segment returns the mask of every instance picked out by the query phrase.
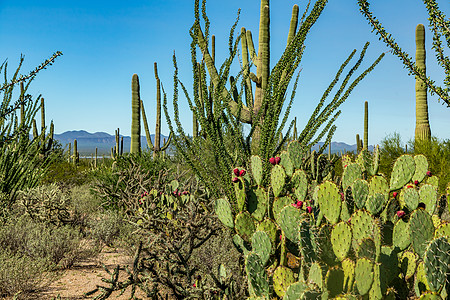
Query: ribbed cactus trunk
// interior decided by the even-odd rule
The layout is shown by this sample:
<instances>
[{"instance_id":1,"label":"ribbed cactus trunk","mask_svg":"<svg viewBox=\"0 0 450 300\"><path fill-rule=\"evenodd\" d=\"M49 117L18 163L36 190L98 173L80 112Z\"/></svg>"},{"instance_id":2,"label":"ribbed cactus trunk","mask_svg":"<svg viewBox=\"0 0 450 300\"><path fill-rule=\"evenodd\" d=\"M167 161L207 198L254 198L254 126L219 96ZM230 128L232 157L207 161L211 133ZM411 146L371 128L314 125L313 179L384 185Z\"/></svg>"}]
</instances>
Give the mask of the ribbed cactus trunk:
<instances>
[{"instance_id":1,"label":"ribbed cactus trunk","mask_svg":"<svg viewBox=\"0 0 450 300\"><path fill-rule=\"evenodd\" d=\"M364 114L364 136L363 149L369 150L368 149L368 103L369 102L365 101Z\"/></svg>"},{"instance_id":2,"label":"ribbed cactus trunk","mask_svg":"<svg viewBox=\"0 0 450 300\"><path fill-rule=\"evenodd\" d=\"M416 76L416 82L415 86L416 96L416 117L415 140L431 140L431 132L428 115L427 92L427 86L421 79ZM415 37L416 39L416 64L418 68L423 69L426 75L426 62L425 39L425 29L423 24L418 24L416 27Z\"/></svg>"},{"instance_id":3,"label":"ribbed cactus trunk","mask_svg":"<svg viewBox=\"0 0 450 300\"><path fill-rule=\"evenodd\" d=\"M261 0L259 32L258 52L257 67L257 74L256 74L258 82L256 85L253 109L253 113L257 114L262 107L265 88L267 87L270 70L270 25L269 4L269 0ZM252 153L259 153L259 148L261 133L261 127L257 126L253 134L251 147L252 149ZM264 116L263 114L259 120L261 125L262 124Z\"/></svg>"},{"instance_id":4,"label":"ribbed cactus trunk","mask_svg":"<svg viewBox=\"0 0 450 300\"><path fill-rule=\"evenodd\" d=\"M157 93L156 98L157 102L156 113L156 120L155 133L154 148L153 157L155 158L161 150L160 144L161 122L161 86L159 77L158 75L157 64L155 61L154 66L154 70L156 82Z\"/></svg>"},{"instance_id":5,"label":"ribbed cactus trunk","mask_svg":"<svg viewBox=\"0 0 450 300\"><path fill-rule=\"evenodd\" d=\"M140 153L141 146L140 143L140 134L141 130L140 125L140 92L139 79L137 74L133 74L132 79L132 115L131 136L131 140L130 153Z\"/></svg>"}]
</instances>

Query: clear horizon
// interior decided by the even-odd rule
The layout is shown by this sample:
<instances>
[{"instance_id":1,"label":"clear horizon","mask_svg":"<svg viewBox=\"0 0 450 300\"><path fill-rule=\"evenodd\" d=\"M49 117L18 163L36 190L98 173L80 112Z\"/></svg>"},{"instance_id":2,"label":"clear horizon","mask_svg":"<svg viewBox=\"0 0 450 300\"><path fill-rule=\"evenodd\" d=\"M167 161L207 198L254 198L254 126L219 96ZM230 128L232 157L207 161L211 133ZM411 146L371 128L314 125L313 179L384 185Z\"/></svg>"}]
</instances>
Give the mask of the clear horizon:
<instances>
[{"instance_id":1,"label":"clear horizon","mask_svg":"<svg viewBox=\"0 0 450 300\"><path fill-rule=\"evenodd\" d=\"M168 97L168 105L173 122L173 70L172 56L175 50L179 69L179 78L191 91L192 83L189 30L193 21L193 1L86 1L13 1L5 0L0 2L0 37L3 41L1 60L8 60L8 79L16 71L21 53L26 57L20 72L25 75L57 51L64 52L53 65L40 72L27 91L35 98L41 93L45 100L47 124L54 120L56 134L73 130L84 130L91 133L104 132L111 134L119 127L122 135L130 136L131 120L131 78L134 73L139 75L141 92L151 133L154 134L156 111L156 86L152 64L157 61L159 75ZM330 1L322 14L307 36L297 91L289 119L297 118L297 129L302 130L322 95L349 54L356 48L357 53L345 70L343 76L356 61L366 41L371 42L364 60L352 80L362 73L380 54L389 50L378 38L360 12L356 0ZM355 144L356 134L363 136L364 101L369 101L369 145L377 144L389 134L399 133L404 144L414 137L415 125L415 80L403 66L399 58L388 52L379 65L358 84L344 104L340 106L341 114L335 123L337 128L332 141ZM371 0L371 10L400 46L414 58L415 54L415 26L420 23L426 25L427 75L442 86L444 71L437 64L432 46L432 33L428 28L428 15L422 1L400 0ZM220 65L227 56L229 31L236 18L238 7L241 11L237 32L242 26L251 30L256 45L258 37L259 0L236 1L209 0L207 4L207 13L211 23L211 33L216 36L216 60ZM298 4L303 13L305 1L271 2L271 63L273 67L284 49L293 5ZM428 93L429 116L432 135L442 139L449 139L450 109ZM192 114L184 97L179 97L180 116L185 132L192 134ZM450 2L439 1L439 6L446 16L450 16ZM167 136L169 132L163 112L161 133ZM39 123L39 112L36 117Z\"/></svg>"}]
</instances>

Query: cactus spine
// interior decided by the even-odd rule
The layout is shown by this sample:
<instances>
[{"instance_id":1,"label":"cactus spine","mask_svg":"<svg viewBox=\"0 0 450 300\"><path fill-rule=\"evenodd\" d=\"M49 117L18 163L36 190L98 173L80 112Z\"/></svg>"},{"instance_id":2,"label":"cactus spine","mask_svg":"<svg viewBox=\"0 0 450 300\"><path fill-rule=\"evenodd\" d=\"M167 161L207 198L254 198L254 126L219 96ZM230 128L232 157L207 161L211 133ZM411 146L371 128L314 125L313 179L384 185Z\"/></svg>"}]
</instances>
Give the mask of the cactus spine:
<instances>
[{"instance_id":1,"label":"cactus spine","mask_svg":"<svg viewBox=\"0 0 450 300\"><path fill-rule=\"evenodd\" d=\"M416 82L415 86L416 96L416 117L415 140L431 140L431 133L428 115L427 92L427 86L421 79L416 76ZM426 75L426 62L425 39L425 29L423 24L418 24L416 27L416 63L418 68L422 69Z\"/></svg>"},{"instance_id":2,"label":"cactus spine","mask_svg":"<svg viewBox=\"0 0 450 300\"><path fill-rule=\"evenodd\" d=\"M140 125L140 93L139 78L137 74L133 74L132 79L132 115L131 136L131 140L130 153L134 154L136 153L140 153L141 148L140 141L140 134L141 130Z\"/></svg>"}]
</instances>

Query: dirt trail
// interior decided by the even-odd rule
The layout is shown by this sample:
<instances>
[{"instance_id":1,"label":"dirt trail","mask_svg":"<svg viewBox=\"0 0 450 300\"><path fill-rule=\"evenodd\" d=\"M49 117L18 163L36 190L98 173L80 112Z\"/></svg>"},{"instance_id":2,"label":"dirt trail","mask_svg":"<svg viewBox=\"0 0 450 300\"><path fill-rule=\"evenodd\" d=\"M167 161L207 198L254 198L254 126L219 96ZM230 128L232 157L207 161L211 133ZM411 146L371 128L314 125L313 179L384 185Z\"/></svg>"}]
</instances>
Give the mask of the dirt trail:
<instances>
[{"instance_id":1,"label":"dirt trail","mask_svg":"<svg viewBox=\"0 0 450 300\"><path fill-rule=\"evenodd\" d=\"M60 278L52 283L45 291L37 295L35 299L51 299L59 294L62 299L72 300L79 299L91 299L100 294L97 293L92 296L84 297L84 293L91 291L98 285L107 286L101 279L110 277L102 266L102 262L112 272L117 265L123 266L126 265L131 266L133 258L127 255L123 250L117 249L106 248L97 256L99 257L80 262L76 262L70 269L65 270ZM128 288L124 294L117 298L118 292L114 292L109 299L117 299L121 300L130 298L131 288ZM135 296L145 299L145 295L138 288ZM121 270L119 278L123 281L127 276L126 272Z\"/></svg>"}]
</instances>

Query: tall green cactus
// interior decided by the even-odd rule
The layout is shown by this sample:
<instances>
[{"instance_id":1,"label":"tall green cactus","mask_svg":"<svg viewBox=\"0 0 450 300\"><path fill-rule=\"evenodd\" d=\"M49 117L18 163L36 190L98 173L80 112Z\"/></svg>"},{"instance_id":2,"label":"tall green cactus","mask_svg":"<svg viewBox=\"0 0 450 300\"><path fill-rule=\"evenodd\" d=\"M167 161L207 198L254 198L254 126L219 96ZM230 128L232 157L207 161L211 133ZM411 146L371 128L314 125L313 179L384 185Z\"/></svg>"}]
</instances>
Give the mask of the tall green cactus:
<instances>
[{"instance_id":1,"label":"tall green cactus","mask_svg":"<svg viewBox=\"0 0 450 300\"><path fill-rule=\"evenodd\" d=\"M52 120L51 122L48 136L45 134L46 130L45 121L45 105L44 98L41 98L41 103L40 107L41 113L41 132L39 135L38 131L35 118L32 122L33 132L33 139L40 139L39 144L39 154L41 158L47 157L52 149L54 136L54 125Z\"/></svg>"},{"instance_id":2,"label":"tall green cactus","mask_svg":"<svg viewBox=\"0 0 450 300\"><path fill-rule=\"evenodd\" d=\"M162 147L160 146L161 142L161 87L160 80L158 74L157 68L157 64L155 61L154 66L155 77L157 85L156 102L156 118L155 137L154 146L151 140L151 135L149 129L142 99L140 102L142 115L146 137L148 148L153 151L153 157L156 158L161 151L165 151L168 147L172 138L172 131L169 135L167 142L165 140Z\"/></svg>"},{"instance_id":3,"label":"tall green cactus","mask_svg":"<svg viewBox=\"0 0 450 300\"><path fill-rule=\"evenodd\" d=\"M133 74L132 79L132 115L131 136L131 140L130 153L134 154L136 153L140 153L141 150L140 137L141 128L140 123L140 106L141 108L140 99L140 93L139 78L137 74Z\"/></svg>"},{"instance_id":4,"label":"tall green cactus","mask_svg":"<svg viewBox=\"0 0 450 300\"><path fill-rule=\"evenodd\" d=\"M369 102L365 101L364 112L364 136L363 149L369 150L368 149L368 103Z\"/></svg>"},{"instance_id":5,"label":"tall green cactus","mask_svg":"<svg viewBox=\"0 0 450 300\"><path fill-rule=\"evenodd\" d=\"M415 86L416 96L416 118L415 139L420 140L431 140L431 132L428 115L427 92L427 85L420 78L416 76L416 82ZM426 75L426 61L425 38L425 29L423 24L418 24L415 31L416 35L416 61L417 67L423 70Z\"/></svg>"}]
</instances>

